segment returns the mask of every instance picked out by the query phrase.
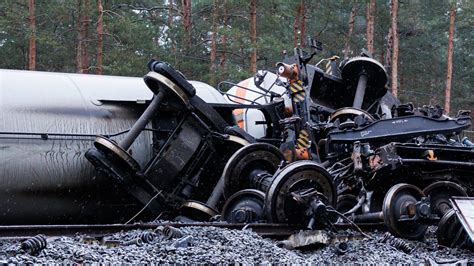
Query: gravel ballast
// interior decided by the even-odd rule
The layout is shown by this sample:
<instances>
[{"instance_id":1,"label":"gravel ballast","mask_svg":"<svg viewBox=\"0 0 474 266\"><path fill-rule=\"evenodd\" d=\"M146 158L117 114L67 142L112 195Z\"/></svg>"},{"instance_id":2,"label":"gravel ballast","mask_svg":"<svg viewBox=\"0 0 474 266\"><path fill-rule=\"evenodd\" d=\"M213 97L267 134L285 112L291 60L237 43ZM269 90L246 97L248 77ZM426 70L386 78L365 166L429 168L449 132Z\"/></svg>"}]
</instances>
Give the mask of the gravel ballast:
<instances>
[{"instance_id":1,"label":"gravel ballast","mask_svg":"<svg viewBox=\"0 0 474 266\"><path fill-rule=\"evenodd\" d=\"M371 239L348 241L348 251L342 254L337 249L337 244L329 245L318 249L300 250L287 250L278 246L278 241L263 238L249 230L234 230L212 227L186 227L180 229L184 235L180 238L167 239L159 233L152 243L135 244L115 246L97 242L91 243L84 243L84 235L78 235L71 237L55 237L48 238L47 247L38 254L32 255L20 250L20 240L0 240L0 263L135 263L265 263L370 263L426 263L430 260L439 263L461 261L474 263L474 254L466 250L442 248L438 247L433 231L429 233L424 241L406 241L415 248L411 255L401 251L389 244L381 242L384 232L370 232ZM135 239L146 231L135 230L108 235L104 238L112 243L125 242Z\"/></svg>"}]
</instances>

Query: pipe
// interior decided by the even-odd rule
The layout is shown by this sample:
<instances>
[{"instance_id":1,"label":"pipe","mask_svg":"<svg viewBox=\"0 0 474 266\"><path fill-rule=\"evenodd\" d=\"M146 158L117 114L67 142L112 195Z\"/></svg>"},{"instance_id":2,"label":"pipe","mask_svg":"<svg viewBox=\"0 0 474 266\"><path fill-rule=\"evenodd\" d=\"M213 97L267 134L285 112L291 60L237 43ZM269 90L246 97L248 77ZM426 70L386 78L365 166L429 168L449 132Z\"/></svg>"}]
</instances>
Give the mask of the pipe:
<instances>
[{"instance_id":1,"label":"pipe","mask_svg":"<svg viewBox=\"0 0 474 266\"><path fill-rule=\"evenodd\" d=\"M271 184L272 178L273 180L273 175L269 174L268 172L264 170L256 169L249 174L249 180L252 188L259 190L263 192L266 192ZM216 208L217 205L222 196L224 187L224 179L222 175L218 182L214 188L206 203L209 207Z\"/></svg>"},{"instance_id":2,"label":"pipe","mask_svg":"<svg viewBox=\"0 0 474 266\"><path fill-rule=\"evenodd\" d=\"M443 160L435 160L417 159L401 159L402 164L403 163L410 164L417 164L436 165L456 166L461 167L474 167L474 163L470 162L451 161Z\"/></svg>"},{"instance_id":3,"label":"pipe","mask_svg":"<svg viewBox=\"0 0 474 266\"><path fill-rule=\"evenodd\" d=\"M224 187L224 180L223 176L221 176L218 181L218 182L214 188L206 203L209 207L216 208L217 205L222 196Z\"/></svg>"},{"instance_id":4,"label":"pipe","mask_svg":"<svg viewBox=\"0 0 474 266\"><path fill-rule=\"evenodd\" d=\"M250 183L252 187L253 188L259 190L265 193L271 185L273 179L273 175L269 173L265 170L255 169L257 170L253 170L250 174Z\"/></svg>"},{"instance_id":5,"label":"pipe","mask_svg":"<svg viewBox=\"0 0 474 266\"><path fill-rule=\"evenodd\" d=\"M162 89L158 94L154 96L153 100L143 113L135 123L130 130L123 140L120 141L118 145L125 150L128 150L140 133L141 133L148 123L150 119L156 112L164 99L165 93Z\"/></svg>"},{"instance_id":6,"label":"pipe","mask_svg":"<svg viewBox=\"0 0 474 266\"><path fill-rule=\"evenodd\" d=\"M362 73L359 77L357 88L353 103L353 107L356 108L360 109L362 106L363 100L365 95L367 83L367 75L363 74Z\"/></svg>"},{"instance_id":7,"label":"pipe","mask_svg":"<svg viewBox=\"0 0 474 266\"><path fill-rule=\"evenodd\" d=\"M355 215L353 217L353 221L356 223L363 223L382 222L383 220L383 213L381 210L380 212L376 212L363 214Z\"/></svg>"}]
</instances>

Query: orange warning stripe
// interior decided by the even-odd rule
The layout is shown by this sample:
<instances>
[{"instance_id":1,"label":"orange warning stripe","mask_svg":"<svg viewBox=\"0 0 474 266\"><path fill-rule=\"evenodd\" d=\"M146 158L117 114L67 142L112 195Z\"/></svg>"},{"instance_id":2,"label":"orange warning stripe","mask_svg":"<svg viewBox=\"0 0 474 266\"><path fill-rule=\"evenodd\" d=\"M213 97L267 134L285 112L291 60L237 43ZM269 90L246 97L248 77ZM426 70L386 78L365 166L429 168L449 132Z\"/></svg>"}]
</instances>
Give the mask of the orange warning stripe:
<instances>
[{"instance_id":1,"label":"orange warning stripe","mask_svg":"<svg viewBox=\"0 0 474 266\"><path fill-rule=\"evenodd\" d=\"M242 104L244 103L244 100L240 98L245 98L247 90L243 88L247 88L249 84L250 78L239 83L236 92L236 96L239 97L239 98L235 98L235 101ZM240 128L244 129L244 118L243 120L244 109L235 109L233 112L234 116L236 117L237 123Z\"/></svg>"}]
</instances>

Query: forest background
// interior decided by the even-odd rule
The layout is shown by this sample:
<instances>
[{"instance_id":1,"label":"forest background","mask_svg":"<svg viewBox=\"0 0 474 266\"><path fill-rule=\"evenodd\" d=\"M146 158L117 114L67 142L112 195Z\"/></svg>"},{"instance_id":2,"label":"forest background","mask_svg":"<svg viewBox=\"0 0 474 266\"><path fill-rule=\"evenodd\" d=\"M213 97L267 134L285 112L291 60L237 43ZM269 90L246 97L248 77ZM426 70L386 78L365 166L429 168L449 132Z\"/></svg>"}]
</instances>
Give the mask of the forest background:
<instances>
[{"instance_id":1,"label":"forest background","mask_svg":"<svg viewBox=\"0 0 474 266\"><path fill-rule=\"evenodd\" d=\"M295 45L308 50L306 39L311 36L322 42L324 50L316 56L312 63L336 55L342 58L359 55L362 49L368 49L376 59L386 66L389 73L389 87L404 103L409 101L419 105L440 105L453 116L460 109L474 109L473 69L474 1L466 0L335 0L134 0L0 0L0 68L131 76L142 76L147 72L146 63L152 58L166 61L184 73L189 79L200 80L214 85L223 80L237 82L253 75L256 69L265 69L274 71L276 62L281 61L284 50L291 54Z\"/></svg>"}]
</instances>

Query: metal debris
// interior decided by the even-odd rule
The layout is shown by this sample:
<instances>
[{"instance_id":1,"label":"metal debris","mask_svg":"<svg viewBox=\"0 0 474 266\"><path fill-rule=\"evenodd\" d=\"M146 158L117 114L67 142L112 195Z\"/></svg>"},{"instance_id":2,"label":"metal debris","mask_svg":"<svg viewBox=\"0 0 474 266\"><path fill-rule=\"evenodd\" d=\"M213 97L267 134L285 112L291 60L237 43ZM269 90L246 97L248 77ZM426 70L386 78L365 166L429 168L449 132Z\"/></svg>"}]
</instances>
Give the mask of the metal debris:
<instances>
[{"instance_id":1,"label":"metal debris","mask_svg":"<svg viewBox=\"0 0 474 266\"><path fill-rule=\"evenodd\" d=\"M345 231L337 234L323 230L312 230L308 231L301 231L297 233L292 235L286 240L281 241L279 244L282 247L289 249L294 249L307 247L312 246L318 246L338 243L345 242L352 240L359 240L364 239L364 236L358 233L351 232Z\"/></svg>"}]
</instances>

